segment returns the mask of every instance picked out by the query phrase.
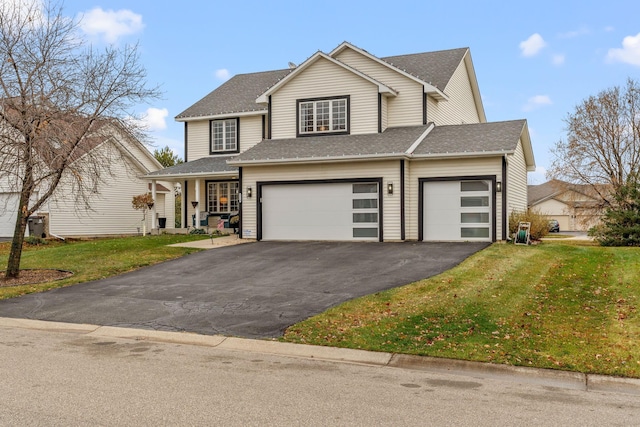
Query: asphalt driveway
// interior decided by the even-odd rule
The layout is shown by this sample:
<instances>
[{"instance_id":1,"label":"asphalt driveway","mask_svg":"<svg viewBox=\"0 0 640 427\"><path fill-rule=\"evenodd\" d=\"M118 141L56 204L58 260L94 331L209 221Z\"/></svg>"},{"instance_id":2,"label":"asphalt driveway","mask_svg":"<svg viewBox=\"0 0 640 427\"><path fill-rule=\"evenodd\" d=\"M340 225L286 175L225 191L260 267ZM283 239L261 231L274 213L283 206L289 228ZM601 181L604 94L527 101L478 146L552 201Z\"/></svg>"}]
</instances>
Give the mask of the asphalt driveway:
<instances>
[{"instance_id":1,"label":"asphalt driveway","mask_svg":"<svg viewBox=\"0 0 640 427\"><path fill-rule=\"evenodd\" d=\"M488 243L390 243L258 242L205 251L115 277L12 299L0 301L0 317L7 317L172 331L185 331L211 335L216 334L255 338L280 337L288 326L321 312L330 307L353 298L410 283L442 272L458 264L473 253L486 247Z\"/></svg>"}]
</instances>

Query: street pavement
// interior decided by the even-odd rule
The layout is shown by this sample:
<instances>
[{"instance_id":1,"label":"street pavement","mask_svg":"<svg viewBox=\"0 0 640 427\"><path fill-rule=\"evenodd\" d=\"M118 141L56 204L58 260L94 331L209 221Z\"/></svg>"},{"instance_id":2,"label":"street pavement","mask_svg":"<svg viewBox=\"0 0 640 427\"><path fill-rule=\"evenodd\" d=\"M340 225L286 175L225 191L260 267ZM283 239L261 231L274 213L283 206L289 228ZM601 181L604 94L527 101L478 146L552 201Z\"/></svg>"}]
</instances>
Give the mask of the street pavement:
<instances>
[{"instance_id":1,"label":"street pavement","mask_svg":"<svg viewBox=\"0 0 640 427\"><path fill-rule=\"evenodd\" d=\"M343 361L276 353L272 348L295 346L276 342L146 331L127 329L0 319L0 369L2 401L0 405L0 425L59 426L93 425L108 426L172 425L211 426L349 425L440 426L446 425L491 426L533 425L538 426L637 426L640 415L639 395L611 392L576 390L550 382L532 383L519 375L501 379L483 376L481 372L452 374L376 364L376 354L351 358L357 353L336 353L346 356ZM236 341L235 348L222 346L226 340ZM249 343L240 351L238 341Z\"/></svg>"}]
</instances>

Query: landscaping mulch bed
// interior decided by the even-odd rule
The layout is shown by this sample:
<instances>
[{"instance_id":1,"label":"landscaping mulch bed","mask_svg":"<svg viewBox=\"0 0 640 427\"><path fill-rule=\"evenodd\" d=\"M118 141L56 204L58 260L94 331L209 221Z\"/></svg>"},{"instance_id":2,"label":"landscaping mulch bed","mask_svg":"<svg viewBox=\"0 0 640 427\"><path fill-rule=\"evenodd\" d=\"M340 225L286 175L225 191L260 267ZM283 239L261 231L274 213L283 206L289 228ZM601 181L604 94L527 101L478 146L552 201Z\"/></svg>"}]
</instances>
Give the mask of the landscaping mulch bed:
<instances>
[{"instance_id":1,"label":"landscaping mulch bed","mask_svg":"<svg viewBox=\"0 0 640 427\"><path fill-rule=\"evenodd\" d=\"M43 283L63 279L73 275L73 273L69 271L50 269L28 269L20 271L19 277L15 278L7 279L4 277L5 271L0 271L0 287L7 287Z\"/></svg>"}]
</instances>

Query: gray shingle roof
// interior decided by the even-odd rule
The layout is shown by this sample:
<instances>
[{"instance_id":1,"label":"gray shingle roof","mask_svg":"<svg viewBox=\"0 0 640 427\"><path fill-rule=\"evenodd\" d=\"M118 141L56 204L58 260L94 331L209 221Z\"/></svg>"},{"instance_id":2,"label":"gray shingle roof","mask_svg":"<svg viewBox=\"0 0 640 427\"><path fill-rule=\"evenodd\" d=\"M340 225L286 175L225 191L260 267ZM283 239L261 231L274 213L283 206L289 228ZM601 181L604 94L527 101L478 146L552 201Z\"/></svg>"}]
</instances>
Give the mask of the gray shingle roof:
<instances>
[{"instance_id":1,"label":"gray shingle roof","mask_svg":"<svg viewBox=\"0 0 640 427\"><path fill-rule=\"evenodd\" d=\"M526 120L509 121L484 123L453 125L436 126L425 139L414 151L413 155L432 155L452 153L475 153L479 154L485 152L514 152L519 139L526 124Z\"/></svg>"},{"instance_id":2,"label":"gray shingle roof","mask_svg":"<svg viewBox=\"0 0 640 427\"><path fill-rule=\"evenodd\" d=\"M274 161L304 159L314 159L368 156L402 154L425 132L428 126L413 126L411 127L389 128L382 133L355 135L323 136L316 136L285 139L265 140L236 157L235 161L245 162L260 161Z\"/></svg>"},{"instance_id":3,"label":"gray shingle roof","mask_svg":"<svg viewBox=\"0 0 640 427\"><path fill-rule=\"evenodd\" d=\"M227 164L227 160L233 159L233 156L212 156L210 157L206 157L184 163L147 174L147 177L177 176L226 172L233 173L238 173L238 168Z\"/></svg>"},{"instance_id":4,"label":"gray shingle roof","mask_svg":"<svg viewBox=\"0 0 640 427\"><path fill-rule=\"evenodd\" d=\"M291 68L271 71L236 75L175 117L177 119L193 118L252 111L267 111L265 106L255 102L258 97L292 71ZM386 57L381 59L414 76L443 90L446 86L463 57L469 48L459 48L448 50Z\"/></svg>"},{"instance_id":5,"label":"gray shingle roof","mask_svg":"<svg viewBox=\"0 0 640 427\"><path fill-rule=\"evenodd\" d=\"M175 119L201 117L230 113L236 113L246 111L266 111L266 106L255 103L256 99L270 87L288 74L291 70L290 69L236 75L226 82L178 115Z\"/></svg>"},{"instance_id":6,"label":"gray shingle roof","mask_svg":"<svg viewBox=\"0 0 640 427\"><path fill-rule=\"evenodd\" d=\"M385 58L379 58L393 65L397 68L415 76L422 80L435 86L440 90L444 90L456 69L469 49L467 47L440 51L384 57Z\"/></svg>"}]
</instances>

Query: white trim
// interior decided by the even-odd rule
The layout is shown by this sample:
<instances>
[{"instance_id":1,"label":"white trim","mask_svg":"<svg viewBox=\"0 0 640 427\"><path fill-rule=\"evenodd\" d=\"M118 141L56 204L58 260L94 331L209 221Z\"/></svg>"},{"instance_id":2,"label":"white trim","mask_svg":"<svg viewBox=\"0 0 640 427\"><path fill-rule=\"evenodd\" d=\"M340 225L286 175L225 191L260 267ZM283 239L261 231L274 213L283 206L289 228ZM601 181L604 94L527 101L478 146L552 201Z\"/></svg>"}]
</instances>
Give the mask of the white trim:
<instances>
[{"instance_id":1,"label":"white trim","mask_svg":"<svg viewBox=\"0 0 640 427\"><path fill-rule=\"evenodd\" d=\"M441 100L449 100L449 97L441 90L429 83L403 70L371 54L366 51L355 46L347 42L343 42L343 43L328 54L332 57L339 53L347 47L380 64L422 85L424 89L424 93L430 94L435 98Z\"/></svg>"},{"instance_id":2,"label":"white trim","mask_svg":"<svg viewBox=\"0 0 640 427\"><path fill-rule=\"evenodd\" d=\"M390 153L388 154L374 154L366 155L344 156L318 157L308 157L292 159L288 158L278 159L271 159L249 160L230 162L226 162L230 165L279 165L289 163L321 163L330 162L353 161L363 161L397 159L405 159L410 157L403 153Z\"/></svg>"},{"instance_id":3,"label":"white trim","mask_svg":"<svg viewBox=\"0 0 640 427\"><path fill-rule=\"evenodd\" d=\"M421 136L407 149L405 153L411 155L415 150L424 140L429 133L435 128L435 124L434 123L430 123L429 127L425 130Z\"/></svg>"},{"instance_id":4,"label":"white trim","mask_svg":"<svg viewBox=\"0 0 640 427\"><path fill-rule=\"evenodd\" d=\"M321 58L329 61L353 73L377 86L379 93L385 94L389 96L397 96L398 92L354 68L349 66L322 52L318 51L295 69L262 94L256 99L256 103L268 103L268 97L278 90L290 80Z\"/></svg>"}]
</instances>

